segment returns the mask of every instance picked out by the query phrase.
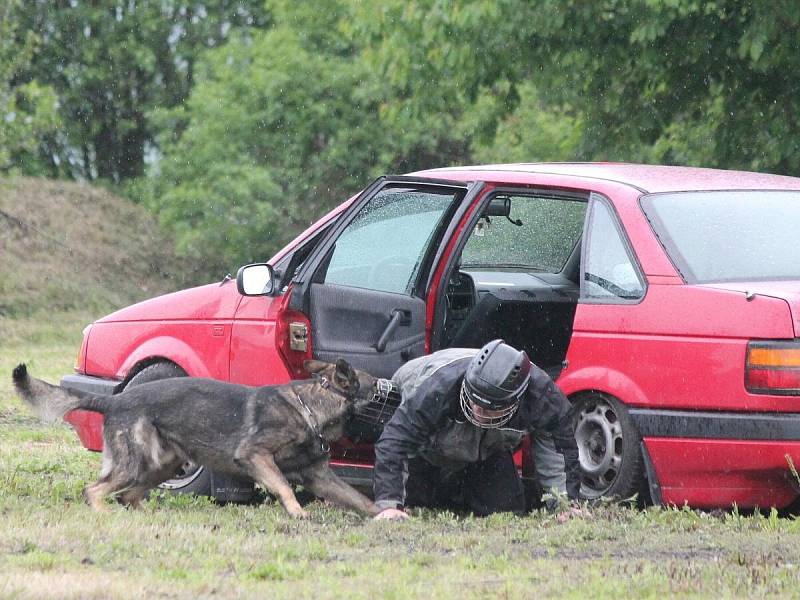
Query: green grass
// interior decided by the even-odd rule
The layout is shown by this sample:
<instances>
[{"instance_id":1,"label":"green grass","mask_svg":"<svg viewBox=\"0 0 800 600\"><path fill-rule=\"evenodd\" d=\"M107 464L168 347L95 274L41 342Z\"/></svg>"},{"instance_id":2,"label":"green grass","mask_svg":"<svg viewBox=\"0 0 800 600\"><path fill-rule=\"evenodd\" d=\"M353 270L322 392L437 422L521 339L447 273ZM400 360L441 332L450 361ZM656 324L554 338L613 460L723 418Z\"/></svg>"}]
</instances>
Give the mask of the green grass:
<instances>
[{"instance_id":1,"label":"green grass","mask_svg":"<svg viewBox=\"0 0 800 600\"><path fill-rule=\"evenodd\" d=\"M554 514L538 513L522 518L502 514L485 519L466 518L446 512L418 511L408 523L378 523L315 501L307 507L313 518L306 522L293 521L271 500L254 506L216 505L206 499L157 495L138 512L111 506L110 514L94 514L80 499L81 488L96 477L100 456L83 450L70 428L41 426L11 393L10 371L21 359L29 363L32 373L54 382L70 370L87 315L73 314L0 322L0 536L0 597L41 598L217 597L320 598L508 598L546 596L573 598L666 597L728 597L797 596L800 586L800 521L771 514L746 516L735 511L705 513L682 509L634 509L609 505L594 508L588 516L560 523Z\"/></svg>"}]
</instances>

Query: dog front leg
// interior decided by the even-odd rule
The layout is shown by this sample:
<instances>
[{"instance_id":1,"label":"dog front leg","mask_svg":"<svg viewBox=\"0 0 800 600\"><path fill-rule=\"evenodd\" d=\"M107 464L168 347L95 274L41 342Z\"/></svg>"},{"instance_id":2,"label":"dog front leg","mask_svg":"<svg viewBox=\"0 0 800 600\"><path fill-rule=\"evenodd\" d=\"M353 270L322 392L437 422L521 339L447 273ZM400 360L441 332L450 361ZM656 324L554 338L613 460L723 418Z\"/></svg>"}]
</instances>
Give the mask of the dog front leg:
<instances>
[{"instance_id":1,"label":"dog front leg","mask_svg":"<svg viewBox=\"0 0 800 600\"><path fill-rule=\"evenodd\" d=\"M303 484L315 495L342 507L353 509L371 516L376 515L379 511L372 501L339 478L330 468L327 462L321 465L317 465L303 472Z\"/></svg>"},{"instance_id":2,"label":"dog front leg","mask_svg":"<svg viewBox=\"0 0 800 600\"><path fill-rule=\"evenodd\" d=\"M269 492L278 497L280 501L289 514L296 518L308 518L308 514L299 504L290 485L274 461L272 455L265 453L252 455L249 461L252 466L254 479L265 487Z\"/></svg>"}]
</instances>

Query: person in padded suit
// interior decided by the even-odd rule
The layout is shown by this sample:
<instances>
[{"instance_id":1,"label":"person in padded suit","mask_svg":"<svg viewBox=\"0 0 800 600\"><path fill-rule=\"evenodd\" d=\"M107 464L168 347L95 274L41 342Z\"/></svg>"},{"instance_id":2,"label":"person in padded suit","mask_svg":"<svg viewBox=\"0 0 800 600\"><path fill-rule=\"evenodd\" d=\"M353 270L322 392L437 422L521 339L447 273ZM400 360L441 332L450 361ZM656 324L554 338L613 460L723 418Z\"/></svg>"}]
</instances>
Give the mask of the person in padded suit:
<instances>
[{"instance_id":1,"label":"person in padded suit","mask_svg":"<svg viewBox=\"0 0 800 600\"><path fill-rule=\"evenodd\" d=\"M401 393L401 404L386 424L375 448L374 501L381 510L376 519L408 519L404 507L413 505L467 510L482 516L497 512L523 513L526 508L523 486L511 455L528 433L542 434L547 442L537 445L536 464L543 486L551 483L574 500L578 500L580 487L578 454L568 400L547 374L531 363L525 352L519 351L498 339L479 349L450 348L407 362L392 376Z\"/></svg>"}]
</instances>

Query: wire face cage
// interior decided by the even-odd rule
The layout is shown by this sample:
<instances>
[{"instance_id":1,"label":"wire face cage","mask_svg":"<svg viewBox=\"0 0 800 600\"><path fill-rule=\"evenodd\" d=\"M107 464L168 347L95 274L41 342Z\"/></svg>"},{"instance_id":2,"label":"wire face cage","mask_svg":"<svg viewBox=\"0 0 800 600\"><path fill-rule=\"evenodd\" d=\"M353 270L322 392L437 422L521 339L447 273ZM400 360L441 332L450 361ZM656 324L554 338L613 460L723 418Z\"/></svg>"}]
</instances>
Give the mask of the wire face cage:
<instances>
[{"instance_id":1,"label":"wire face cage","mask_svg":"<svg viewBox=\"0 0 800 600\"><path fill-rule=\"evenodd\" d=\"M356 410L354 416L355 420L368 425L377 426L383 426L391 418L401 401L401 395L398 386L392 381L388 379L378 379L376 383L376 391L372 398L368 404Z\"/></svg>"}]
</instances>

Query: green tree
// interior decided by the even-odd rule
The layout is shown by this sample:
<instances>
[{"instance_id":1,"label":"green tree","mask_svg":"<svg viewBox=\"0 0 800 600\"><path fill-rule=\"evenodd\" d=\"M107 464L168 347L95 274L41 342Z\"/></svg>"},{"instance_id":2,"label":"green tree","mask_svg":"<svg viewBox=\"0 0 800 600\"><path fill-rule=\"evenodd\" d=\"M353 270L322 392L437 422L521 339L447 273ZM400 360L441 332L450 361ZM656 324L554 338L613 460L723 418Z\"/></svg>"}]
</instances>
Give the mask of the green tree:
<instances>
[{"instance_id":1,"label":"green tree","mask_svg":"<svg viewBox=\"0 0 800 600\"><path fill-rule=\"evenodd\" d=\"M59 123L56 112L57 104L53 90L36 81L22 81L19 74L28 67L37 42L36 36L31 32L25 33L21 27L14 10L19 4L18 0L9 0L0 6L0 173L5 173L15 169L30 172L37 172L36 156L41 137L47 133L55 131Z\"/></svg>"},{"instance_id":2,"label":"green tree","mask_svg":"<svg viewBox=\"0 0 800 600\"><path fill-rule=\"evenodd\" d=\"M518 86L519 100L514 109L495 117L496 108L489 99L489 109L482 108L486 102L479 98L469 112L478 123L492 123L491 135L476 136L472 141L472 159L479 163L514 163L576 160L582 158L580 149L583 133L583 115L566 104L548 104L543 101L539 92L532 82L526 81ZM489 110L489 116L483 116L484 110Z\"/></svg>"},{"instance_id":3,"label":"green tree","mask_svg":"<svg viewBox=\"0 0 800 600\"><path fill-rule=\"evenodd\" d=\"M378 7L364 3L354 3L353 35L363 40L363 59L377 75L375 83L383 100L380 115L384 127L393 132L391 146L384 154L386 163L392 160L396 169L403 171L438 165L463 163L471 160L471 144L475 138L490 143L500 119L514 109L519 101L518 84L523 78L524 68L511 58L524 29L514 24L526 22L530 15L526 3L499 0L495 2L460 2L444 0L387 0ZM512 11L516 15L513 22L503 17Z\"/></svg>"},{"instance_id":4,"label":"green tree","mask_svg":"<svg viewBox=\"0 0 800 600\"><path fill-rule=\"evenodd\" d=\"M41 41L31 62L29 76L52 86L57 91L61 116L66 126L62 132L44 138L43 156L50 161L50 175L89 178L102 178L116 182L143 174L147 152L152 150L156 132L146 116L154 108L177 106L185 100L192 86L197 56L203 49L223 44L233 32L268 25L268 16L259 0L27 0L17 6L17 15L26 30L39 32Z\"/></svg>"},{"instance_id":5,"label":"green tree","mask_svg":"<svg viewBox=\"0 0 800 600\"><path fill-rule=\"evenodd\" d=\"M318 27L319 37L306 27L301 35L291 22L269 31L232 39L226 46L208 52L198 68L195 87L184 108L159 112L155 117L165 135L159 142L164 154L147 180L130 193L144 195L146 204L159 214L163 224L175 230L179 248L190 256L203 257L207 275L214 275L250 260L264 260L322 213L362 184L377 161L375 140L381 135L374 117L378 109L369 95L369 71L351 57L351 50L339 43L332 44L328 27ZM331 3L329 10L320 12L327 20L338 5Z\"/></svg>"},{"instance_id":6,"label":"green tree","mask_svg":"<svg viewBox=\"0 0 800 600\"><path fill-rule=\"evenodd\" d=\"M757 2L738 0L693 1L611 0L596 2L538 0L536 4L541 17L533 45L536 57L558 63L569 75L576 106L584 113L586 122L584 148L591 157L740 168L796 173L800 164L798 149L798 83L795 77L800 61L795 41L800 33L800 5L793 1Z\"/></svg>"},{"instance_id":7,"label":"green tree","mask_svg":"<svg viewBox=\"0 0 800 600\"><path fill-rule=\"evenodd\" d=\"M194 256L213 256L202 263L215 272L248 260L264 258L303 227L380 172L404 172L437 165L474 162L558 160L618 160L738 167L792 173L798 170L796 68L800 55L794 48L800 8L785 0L768 5L736 0L597 0L496 0L384 0L379 3L337 0L308 4L274 0L266 5L272 29L235 35L228 45L210 50L197 62L195 86L188 100L176 109L152 111L146 118L160 134L156 144L163 153L138 191L176 232L184 251Z\"/></svg>"},{"instance_id":8,"label":"green tree","mask_svg":"<svg viewBox=\"0 0 800 600\"><path fill-rule=\"evenodd\" d=\"M226 46L209 51L198 66L195 88L183 107L157 112L154 121L163 134L157 142L164 154L147 179L130 192L160 214L163 224L175 230L180 249L192 256L203 256L210 275L250 260L263 259L378 173L410 171L431 166L469 161L473 155L508 158L529 152L543 160L569 158L580 137L581 120L564 106L545 110L545 103L531 84L513 85L510 66L503 80L491 80L492 68L484 66L483 76L474 79L480 61L469 47L452 56L438 53L440 23L422 13L405 14L399 1L377 17L353 0L331 0L313 7L279 0L268 4L274 29L231 40ZM490 4L463 16L463 28L479 30ZM537 135L523 135L518 127L538 127ZM388 52L395 40L409 53Z\"/></svg>"},{"instance_id":9,"label":"green tree","mask_svg":"<svg viewBox=\"0 0 800 600\"><path fill-rule=\"evenodd\" d=\"M796 173L800 167L798 119L798 54L795 41L800 33L800 4L794 1L756 2L749 0L595 0L467 1L445 0L385 0L378 11L364 4L355 25L369 41L365 54L382 77L388 111L406 132L427 127L437 137L449 134L469 145L484 160L492 147L503 156L521 157L512 134L536 157L547 156L544 123L553 125L565 115L580 123L580 142L574 146L574 158L690 164ZM534 148L529 136L513 130L498 131L501 123L511 126L518 121L523 86L538 98L525 109L529 118L537 114L533 137L542 139Z\"/></svg>"}]
</instances>

